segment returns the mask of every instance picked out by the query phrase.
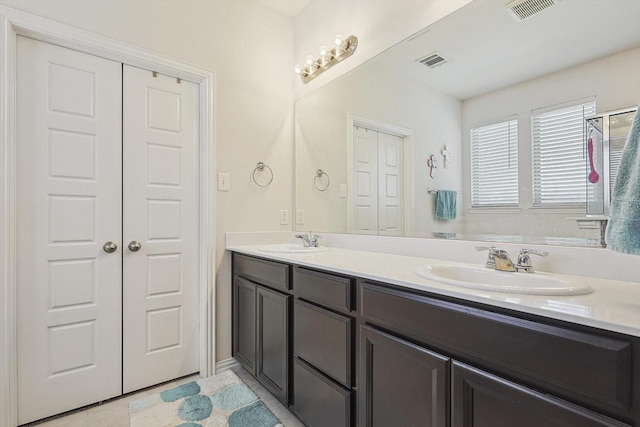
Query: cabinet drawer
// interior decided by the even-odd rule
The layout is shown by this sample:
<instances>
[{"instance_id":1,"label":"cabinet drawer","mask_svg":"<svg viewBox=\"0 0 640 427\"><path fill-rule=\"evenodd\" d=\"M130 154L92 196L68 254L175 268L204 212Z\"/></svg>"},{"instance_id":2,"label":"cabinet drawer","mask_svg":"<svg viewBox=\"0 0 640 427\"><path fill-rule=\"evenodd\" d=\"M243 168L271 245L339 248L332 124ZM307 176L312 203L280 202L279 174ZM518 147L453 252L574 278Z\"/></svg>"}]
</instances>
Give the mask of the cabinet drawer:
<instances>
[{"instance_id":1,"label":"cabinet drawer","mask_svg":"<svg viewBox=\"0 0 640 427\"><path fill-rule=\"evenodd\" d=\"M296 296L300 297L334 308L349 312L352 308L352 279L329 274L306 269L301 267L294 267L294 274L293 286Z\"/></svg>"},{"instance_id":2,"label":"cabinet drawer","mask_svg":"<svg viewBox=\"0 0 640 427\"><path fill-rule=\"evenodd\" d=\"M365 320L396 331L459 357L469 358L489 369L500 371L511 377L565 396L581 396L580 402L585 400L629 411L631 404L632 357L630 341L558 327L464 306L365 282L362 287L361 300L362 315Z\"/></svg>"},{"instance_id":3,"label":"cabinet drawer","mask_svg":"<svg viewBox=\"0 0 640 427\"><path fill-rule=\"evenodd\" d=\"M334 383L302 361L295 357L294 370L294 413L309 427L322 427L327 426L338 427L351 425L351 392Z\"/></svg>"},{"instance_id":4,"label":"cabinet drawer","mask_svg":"<svg viewBox=\"0 0 640 427\"><path fill-rule=\"evenodd\" d=\"M289 265L234 253L233 260L233 264L234 274L239 275L252 280L258 283L282 290L287 291L290 289L289 284Z\"/></svg>"},{"instance_id":5,"label":"cabinet drawer","mask_svg":"<svg viewBox=\"0 0 640 427\"><path fill-rule=\"evenodd\" d=\"M347 387L351 387L352 343L352 319L296 299L294 306L294 354L322 371Z\"/></svg>"}]
</instances>

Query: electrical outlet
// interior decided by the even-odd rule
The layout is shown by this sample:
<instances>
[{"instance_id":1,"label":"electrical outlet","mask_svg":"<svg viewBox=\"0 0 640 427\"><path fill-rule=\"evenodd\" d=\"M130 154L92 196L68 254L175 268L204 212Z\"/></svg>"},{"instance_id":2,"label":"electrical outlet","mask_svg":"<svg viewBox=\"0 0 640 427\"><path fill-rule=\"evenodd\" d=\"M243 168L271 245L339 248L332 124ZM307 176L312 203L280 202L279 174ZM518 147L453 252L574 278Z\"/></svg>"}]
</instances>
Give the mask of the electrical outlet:
<instances>
[{"instance_id":1,"label":"electrical outlet","mask_svg":"<svg viewBox=\"0 0 640 427\"><path fill-rule=\"evenodd\" d=\"M299 225L303 225L304 223L304 210L296 210L296 224Z\"/></svg>"},{"instance_id":2,"label":"electrical outlet","mask_svg":"<svg viewBox=\"0 0 640 427\"><path fill-rule=\"evenodd\" d=\"M221 191L229 191L229 173L224 173L220 172L219 174L218 172L218 190Z\"/></svg>"},{"instance_id":3,"label":"electrical outlet","mask_svg":"<svg viewBox=\"0 0 640 427\"><path fill-rule=\"evenodd\" d=\"M288 225L289 221L288 214L289 216L289 214L288 210L281 210L280 213L280 224L283 225Z\"/></svg>"}]
</instances>

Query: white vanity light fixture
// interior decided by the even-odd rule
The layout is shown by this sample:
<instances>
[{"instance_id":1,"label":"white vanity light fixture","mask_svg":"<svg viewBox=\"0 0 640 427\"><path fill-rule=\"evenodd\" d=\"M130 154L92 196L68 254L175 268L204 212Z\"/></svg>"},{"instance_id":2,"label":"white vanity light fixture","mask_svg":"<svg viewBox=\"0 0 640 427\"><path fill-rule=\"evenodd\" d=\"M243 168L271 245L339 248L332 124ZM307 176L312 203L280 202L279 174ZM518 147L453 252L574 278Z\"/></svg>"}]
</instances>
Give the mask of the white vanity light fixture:
<instances>
[{"instance_id":1,"label":"white vanity light fixture","mask_svg":"<svg viewBox=\"0 0 640 427\"><path fill-rule=\"evenodd\" d=\"M303 82L307 83L334 65L349 57L355 52L358 42L357 36L350 36L345 38L338 34L334 38L334 45L336 46L331 49L325 46L320 47L320 54L318 58L308 54L305 58L304 66L296 65L294 68L295 73L300 75Z\"/></svg>"}]
</instances>

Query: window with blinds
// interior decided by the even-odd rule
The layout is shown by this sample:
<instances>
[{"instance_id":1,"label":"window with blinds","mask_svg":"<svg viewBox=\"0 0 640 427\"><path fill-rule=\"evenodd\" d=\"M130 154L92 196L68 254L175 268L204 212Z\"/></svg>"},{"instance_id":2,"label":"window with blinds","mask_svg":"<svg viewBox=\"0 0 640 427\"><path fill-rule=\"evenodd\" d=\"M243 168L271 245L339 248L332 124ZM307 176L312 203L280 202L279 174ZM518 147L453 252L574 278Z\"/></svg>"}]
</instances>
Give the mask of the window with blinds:
<instances>
[{"instance_id":1,"label":"window with blinds","mask_svg":"<svg viewBox=\"0 0 640 427\"><path fill-rule=\"evenodd\" d=\"M518 206L518 148L517 117L509 120L471 129L471 187L472 193L471 197L472 207L507 207Z\"/></svg>"},{"instance_id":2,"label":"window with blinds","mask_svg":"<svg viewBox=\"0 0 640 427\"><path fill-rule=\"evenodd\" d=\"M585 154L585 117L595 114L595 99L574 105L532 111L533 201L533 207L576 207L585 205L587 197L587 187L586 182L587 164Z\"/></svg>"}]
</instances>

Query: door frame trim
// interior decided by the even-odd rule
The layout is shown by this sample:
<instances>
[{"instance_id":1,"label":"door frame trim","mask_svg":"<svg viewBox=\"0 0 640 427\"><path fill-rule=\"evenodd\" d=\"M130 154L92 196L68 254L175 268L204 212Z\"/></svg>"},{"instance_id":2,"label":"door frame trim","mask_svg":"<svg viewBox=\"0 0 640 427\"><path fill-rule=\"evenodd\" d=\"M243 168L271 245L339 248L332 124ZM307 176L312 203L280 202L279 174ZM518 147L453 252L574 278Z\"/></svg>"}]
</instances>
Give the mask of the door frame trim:
<instances>
[{"instance_id":1,"label":"door frame trim","mask_svg":"<svg viewBox=\"0 0 640 427\"><path fill-rule=\"evenodd\" d=\"M16 50L17 36L21 35L137 67L151 70L195 83L199 86L199 155L200 177L199 195L200 217L199 269L200 375L207 376L215 373L215 197L213 178L215 174L214 104L215 75L212 71L181 62L141 48L0 5L0 31L3 40L0 44L0 165L4 169L0 173L0 398L0 425L15 426L17 422L17 261L16 253L17 241L16 203L17 191L16 149L17 145L16 88Z\"/></svg>"}]
</instances>

